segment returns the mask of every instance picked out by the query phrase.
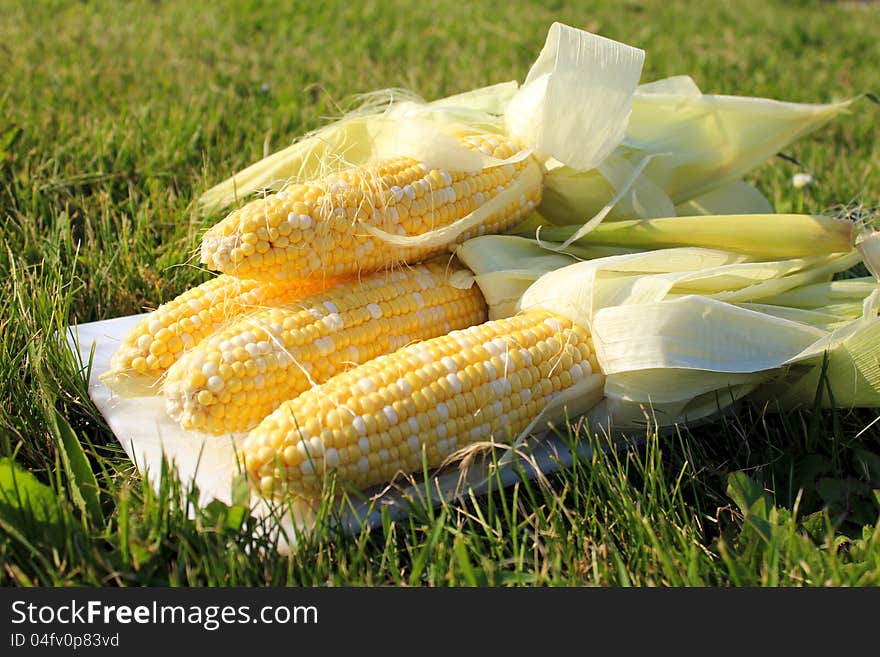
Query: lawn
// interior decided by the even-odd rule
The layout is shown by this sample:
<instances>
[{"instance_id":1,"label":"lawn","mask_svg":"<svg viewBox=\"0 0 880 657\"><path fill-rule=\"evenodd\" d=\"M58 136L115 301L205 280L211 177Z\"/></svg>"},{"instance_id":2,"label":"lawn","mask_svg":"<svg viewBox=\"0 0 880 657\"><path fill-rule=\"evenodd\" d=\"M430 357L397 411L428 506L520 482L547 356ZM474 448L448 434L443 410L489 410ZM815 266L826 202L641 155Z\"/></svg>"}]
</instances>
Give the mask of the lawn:
<instances>
[{"instance_id":1,"label":"lawn","mask_svg":"<svg viewBox=\"0 0 880 657\"><path fill-rule=\"evenodd\" d=\"M11 458L54 492L26 514L0 503L0 585L717 585L879 585L880 574L880 428L875 410L770 414L754 406L694 431L634 436L630 449L613 451L596 442L594 453L541 485L526 483L438 508L417 508L409 518L352 536L335 536L324 526L291 556L279 555L238 507L213 506L189 519L171 483L157 492L145 485L89 400L82 374L56 337L68 325L139 313L208 278L191 259L202 231L219 217L200 217L193 202L205 189L348 107L359 92L402 86L430 99L525 75L554 19L641 47L648 52L642 81L689 73L705 92L762 96L802 102L830 102L880 90L879 5L859 2L484 2L95 2L4 1L0 23L0 264L2 275L0 354L0 458ZM841 212L843 207L870 215L880 207L880 136L875 128L879 108L863 97L848 114L763 165L749 177L782 212ZM796 172L811 173L817 184L797 190L790 181ZM100 492L88 495L91 476Z\"/></svg>"}]
</instances>

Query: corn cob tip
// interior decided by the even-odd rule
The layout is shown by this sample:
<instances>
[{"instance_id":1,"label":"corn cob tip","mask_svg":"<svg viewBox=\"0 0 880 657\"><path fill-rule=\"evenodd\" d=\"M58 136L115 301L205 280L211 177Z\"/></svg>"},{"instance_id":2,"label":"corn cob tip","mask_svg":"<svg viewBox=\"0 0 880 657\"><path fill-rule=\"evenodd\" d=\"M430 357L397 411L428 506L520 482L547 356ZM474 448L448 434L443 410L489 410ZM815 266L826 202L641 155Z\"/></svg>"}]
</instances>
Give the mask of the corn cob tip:
<instances>
[{"instance_id":1,"label":"corn cob tip","mask_svg":"<svg viewBox=\"0 0 880 657\"><path fill-rule=\"evenodd\" d=\"M274 282L263 282L220 275L186 291L147 314L130 330L112 356L109 371L101 375L101 380L116 393L125 396L143 396L156 394L166 372L182 355L195 347L205 338L231 321L249 312L286 303L320 291L337 281L305 280Z\"/></svg>"},{"instance_id":2,"label":"corn cob tip","mask_svg":"<svg viewBox=\"0 0 880 657\"><path fill-rule=\"evenodd\" d=\"M231 253L240 246L240 238L238 234L224 235L218 229L218 225L208 230L203 236L200 248L200 262L213 271L234 272Z\"/></svg>"}]
</instances>

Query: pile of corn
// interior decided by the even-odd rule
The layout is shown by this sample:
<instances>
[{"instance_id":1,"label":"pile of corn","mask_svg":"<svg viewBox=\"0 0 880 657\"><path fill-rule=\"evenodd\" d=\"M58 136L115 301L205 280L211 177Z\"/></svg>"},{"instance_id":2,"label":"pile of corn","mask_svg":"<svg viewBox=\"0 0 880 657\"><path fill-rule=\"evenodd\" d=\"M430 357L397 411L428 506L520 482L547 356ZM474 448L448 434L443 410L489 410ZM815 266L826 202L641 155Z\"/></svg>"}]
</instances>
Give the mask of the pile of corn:
<instances>
[{"instance_id":1,"label":"pile of corn","mask_svg":"<svg viewBox=\"0 0 880 657\"><path fill-rule=\"evenodd\" d=\"M523 89L538 81L545 101L500 85L435 104L400 103L381 115L353 115L260 164L231 187L246 191L269 188L279 175L287 182L235 209L203 235L200 261L220 274L149 313L124 340L103 380L120 394L161 394L169 415L185 429L219 435L240 434L239 457L256 490L265 496L286 492L313 499L333 473L361 489L391 480L398 474L436 467L473 443L514 440L558 418L598 409L612 417L645 381L646 365L613 368L613 339L593 340L608 323L600 310L625 307L640 289L639 303L666 304L676 321L699 321L708 311L681 310L681 301L692 297L806 327L792 336L786 358L805 358L805 345L857 317L875 285L870 281L832 290L830 276L858 262L850 223L807 217L773 219L762 196L737 178L784 145L839 113L841 106L771 106L763 123L748 115L752 104L711 103L713 124L739 117L714 143L699 124L704 114L669 116L663 109L704 102L686 81L677 78L630 93L632 119L594 128L605 135L574 148L566 140L523 126L523 116L556 111L553 82L542 81L544 52ZM694 417L702 395L734 386L741 397L769 381L751 371L724 368L726 378L684 377L670 419ZM744 213L764 210L760 224L747 216L688 217L699 204ZM205 196L213 205L231 204L226 183ZM666 126L671 140L648 139L646 125ZM570 254L587 261L575 278L557 278L577 266ZM515 230L531 237L478 237ZM642 62L630 52L636 81ZM713 159L726 146L735 150Z\"/></svg>"},{"instance_id":2,"label":"pile of corn","mask_svg":"<svg viewBox=\"0 0 880 657\"><path fill-rule=\"evenodd\" d=\"M150 312L126 337L103 380L122 393L162 393L168 414L185 429L219 434L249 432L241 447L242 462L265 494L283 487L314 494L330 468L364 487L392 479L395 474L420 469L424 452L431 468L467 444L518 434L560 391L587 377L602 386L587 330L544 312L526 313L510 320L487 322L488 307L478 287L454 283L463 270L443 245L399 249L362 230L367 224L393 234L416 235L454 223L509 191L530 170L540 170L537 160L502 135L471 133L460 137L460 144L500 162L475 173L438 169L408 158L395 158L348 169L250 201L207 231L202 242L202 262L223 273ZM456 240L513 227L533 212L541 197L540 175L531 184Z\"/></svg>"}]
</instances>

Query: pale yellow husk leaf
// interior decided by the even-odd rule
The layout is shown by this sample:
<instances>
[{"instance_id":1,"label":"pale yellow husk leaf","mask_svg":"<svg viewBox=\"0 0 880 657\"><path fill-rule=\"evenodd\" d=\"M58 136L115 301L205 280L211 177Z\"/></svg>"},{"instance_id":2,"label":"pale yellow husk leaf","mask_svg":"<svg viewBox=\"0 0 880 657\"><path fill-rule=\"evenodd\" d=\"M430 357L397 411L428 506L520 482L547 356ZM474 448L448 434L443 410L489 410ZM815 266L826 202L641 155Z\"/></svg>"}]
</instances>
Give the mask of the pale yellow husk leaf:
<instances>
[{"instance_id":1,"label":"pale yellow husk leaf","mask_svg":"<svg viewBox=\"0 0 880 657\"><path fill-rule=\"evenodd\" d=\"M796 140L820 127L846 110L852 101L824 104L801 104L758 98L702 94L690 78L681 76L640 86L634 96L632 113L623 142L598 169L583 173L564 166L551 168L546 178L545 195L539 210L549 221L559 224L584 223L599 212L612 197L625 186L629 175L647 157L651 157L644 170L609 213L608 220L668 215L670 206L682 204L737 179ZM733 212L747 212L734 207Z\"/></svg>"}]
</instances>

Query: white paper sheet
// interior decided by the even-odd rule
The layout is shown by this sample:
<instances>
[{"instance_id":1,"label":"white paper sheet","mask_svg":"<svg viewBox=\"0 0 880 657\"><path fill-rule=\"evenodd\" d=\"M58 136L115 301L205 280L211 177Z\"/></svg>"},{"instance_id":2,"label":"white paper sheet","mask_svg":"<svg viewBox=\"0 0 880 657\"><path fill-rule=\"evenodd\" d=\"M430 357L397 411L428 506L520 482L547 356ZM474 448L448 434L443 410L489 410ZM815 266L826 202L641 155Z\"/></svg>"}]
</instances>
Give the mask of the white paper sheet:
<instances>
[{"instance_id":1,"label":"white paper sheet","mask_svg":"<svg viewBox=\"0 0 880 657\"><path fill-rule=\"evenodd\" d=\"M117 318L70 327L67 338L71 347L85 365L93 348L94 352L89 381L89 395L136 467L154 486L158 487L163 453L176 470L183 487L194 481L201 492L197 504L203 506L216 499L231 505L233 479L237 473L233 442L243 439L243 434L221 437L193 431L184 431L166 415L161 396L122 398L111 391L99 378L109 367L111 356L127 333L143 315ZM488 489L488 465L477 460L463 473L455 466L434 474L427 486L424 480L368 491L363 501L352 505L340 514L340 530L355 533L365 524L374 527L381 525L381 511L384 506L392 519L403 518L414 504L439 504L443 499L450 500L471 491L479 495ZM518 459L522 469L512 462L502 466L493 483L509 486L519 479L521 472L532 479L571 465L574 457L565 441L552 434L528 448ZM251 512L260 516L273 512L263 503L255 501ZM289 517L280 521L288 538L295 534ZM292 541L281 539L279 543L281 549L290 549ZM307 521L299 519L299 531L308 531ZM587 457L590 451L586 445L579 450Z\"/></svg>"}]
</instances>

